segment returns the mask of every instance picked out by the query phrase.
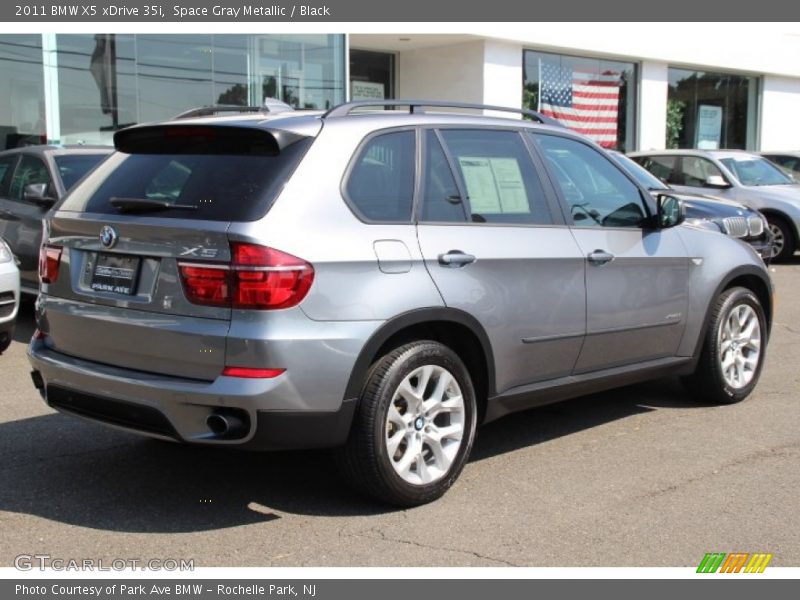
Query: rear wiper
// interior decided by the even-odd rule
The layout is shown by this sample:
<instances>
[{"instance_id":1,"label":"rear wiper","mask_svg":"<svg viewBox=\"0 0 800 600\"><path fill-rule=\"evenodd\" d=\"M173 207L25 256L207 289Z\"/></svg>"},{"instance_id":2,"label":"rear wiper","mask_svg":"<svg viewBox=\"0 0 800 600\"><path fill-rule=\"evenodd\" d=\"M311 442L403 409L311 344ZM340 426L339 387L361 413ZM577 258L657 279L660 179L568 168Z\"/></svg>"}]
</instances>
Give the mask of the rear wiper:
<instances>
[{"instance_id":1,"label":"rear wiper","mask_svg":"<svg viewBox=\"0 0 800 600\"><path fill-rule=\"evenodd\" d=\"M162 200L142 198L111 197L109 201L112 206L116 208L121 212L145 212L176 209L195 210L199 207L189 204L177 204Z\"/></svg>"}]
</instances>

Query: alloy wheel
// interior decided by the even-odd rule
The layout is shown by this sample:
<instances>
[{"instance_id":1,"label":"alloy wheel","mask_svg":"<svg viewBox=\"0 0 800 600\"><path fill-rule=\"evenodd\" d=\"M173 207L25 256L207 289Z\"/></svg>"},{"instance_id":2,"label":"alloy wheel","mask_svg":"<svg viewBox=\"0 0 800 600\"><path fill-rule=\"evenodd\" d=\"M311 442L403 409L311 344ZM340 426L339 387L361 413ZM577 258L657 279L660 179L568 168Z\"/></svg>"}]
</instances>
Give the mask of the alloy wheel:
<instances>
[{"instance_id":1,"label":"alloy wheel","mask_svg":"<svg viewBox=\"0 0 800 600\"><path fill-rule=\"evenodd\" d=\"M416 369L404 378L396 390L388 407L385 424L385 444L390 461L396 473L406 482L415 485L425 485L439 480L447 474L461 447L466 418L464 401L461 390L454 376L446 369L437 365L425 365Z\"/></svg>"},{"instance_id":2,"label":"alloy wheel","mask_svg":"<svg viewBox=\"0 0 800 600\"><path fill-rule=\"evenodd\" d=\"M735 304L720 323L719 348L719 359L722 373L727 385L735 389L741 389L748 385L755 375L757 371L761 354L761 326L756 312L749 304Z\"/></svg>"}]
</instances>

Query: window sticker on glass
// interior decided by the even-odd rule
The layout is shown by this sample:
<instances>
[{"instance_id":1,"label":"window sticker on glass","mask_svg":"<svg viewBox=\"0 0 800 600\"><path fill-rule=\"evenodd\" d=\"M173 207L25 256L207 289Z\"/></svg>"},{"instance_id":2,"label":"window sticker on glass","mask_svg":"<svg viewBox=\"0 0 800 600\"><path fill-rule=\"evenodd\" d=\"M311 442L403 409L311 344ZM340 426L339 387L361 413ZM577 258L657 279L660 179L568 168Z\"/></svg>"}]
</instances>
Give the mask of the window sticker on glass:
<instances>
[{"instance_id":1,"label":"window sticker on glass","mask_svg":"<svg viewBox=\"0 0 800 600\"><path fill-rule=\"evenodd\" d=\"M526 213L531 212L519 164L515 158L492 158L460 156L459 161L466 185L471 207L473 213Z\"/></svg>"}]
</instances>

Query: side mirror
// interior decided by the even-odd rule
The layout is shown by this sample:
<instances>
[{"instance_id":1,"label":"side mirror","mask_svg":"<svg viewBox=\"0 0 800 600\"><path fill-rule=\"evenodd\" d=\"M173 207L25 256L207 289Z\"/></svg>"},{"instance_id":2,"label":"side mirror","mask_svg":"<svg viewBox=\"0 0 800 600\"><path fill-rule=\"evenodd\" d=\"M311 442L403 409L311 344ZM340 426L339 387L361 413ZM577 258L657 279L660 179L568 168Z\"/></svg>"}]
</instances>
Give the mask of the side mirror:
<instances>
[{"instance_id":1,"label":"side mirror","mask_svg":"<svg viewBox=\"0 0 800 600\"><path fill-rule=\"evenodd\" d=\"M704 187L707 187L719 189L724 189L732 187L722 176L718 175L712 175L708 176L704 183Z\"/></svg>"},{"instance_id":2,"label":"side mirror","mask_svg":"<svg viewBox=\"0 0 800 600\"><path fill-rule=\"evenodd\" d=\"M48 183L34 183L25 186L23 193L24 200L34 203L44 208L49 208L53 206L57 199L47 195Z\"/></svg>"},{"instance_id":3,"label":"side mirror","mask_svg":"<svg viewBox=\"0 0 800 600\"><path fill-rule=\"evenodd\" d=\"M681 201L676 197L666 194L659 194L657 197L657 226L662 229L676 226L683 222L685 217L684 207Z\"/></svg>"}]
</instances>

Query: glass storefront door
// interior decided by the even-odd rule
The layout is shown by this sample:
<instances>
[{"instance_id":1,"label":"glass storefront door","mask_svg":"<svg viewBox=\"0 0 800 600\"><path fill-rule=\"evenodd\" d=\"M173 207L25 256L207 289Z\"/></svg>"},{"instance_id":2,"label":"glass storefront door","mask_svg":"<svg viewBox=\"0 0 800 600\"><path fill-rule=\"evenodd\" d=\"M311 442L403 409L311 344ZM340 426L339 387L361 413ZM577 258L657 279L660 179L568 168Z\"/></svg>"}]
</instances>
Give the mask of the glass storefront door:
<instances>
[{"instance_id":1,"label":"glass storefront door","mask_svg":"<svg viewBox=\"0 0 800 600\"><path fill-rule=\"evenodd\" d=\"M733 149L755 149L756 143L758 77L674 68L669 68L669 78L666 139L668 148Z\"/></svg>"}]
</instances>

